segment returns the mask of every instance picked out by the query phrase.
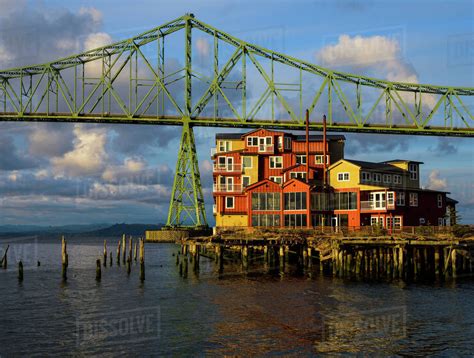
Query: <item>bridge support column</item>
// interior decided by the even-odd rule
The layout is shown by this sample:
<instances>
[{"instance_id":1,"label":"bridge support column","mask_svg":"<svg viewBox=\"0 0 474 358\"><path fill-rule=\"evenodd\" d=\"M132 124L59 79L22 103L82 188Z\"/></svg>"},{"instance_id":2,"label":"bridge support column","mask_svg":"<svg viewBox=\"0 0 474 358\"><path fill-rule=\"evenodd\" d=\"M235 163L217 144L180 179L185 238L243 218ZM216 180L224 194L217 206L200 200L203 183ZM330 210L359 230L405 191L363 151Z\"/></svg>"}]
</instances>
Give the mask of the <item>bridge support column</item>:
<instances>
[{"instance_id":1,"label":"bridge support column","mask_svg":"<svg viewBox=\"0 0 474 358\"><path fill-rule=\"evenodd\" d=\"M208 228L207 222L201 184L194 136L192 128L188 120L184 121L174 180L171 196L168 217L166 225L166 229L183 227L192 228Z\"/></svg>"}]
</instances>

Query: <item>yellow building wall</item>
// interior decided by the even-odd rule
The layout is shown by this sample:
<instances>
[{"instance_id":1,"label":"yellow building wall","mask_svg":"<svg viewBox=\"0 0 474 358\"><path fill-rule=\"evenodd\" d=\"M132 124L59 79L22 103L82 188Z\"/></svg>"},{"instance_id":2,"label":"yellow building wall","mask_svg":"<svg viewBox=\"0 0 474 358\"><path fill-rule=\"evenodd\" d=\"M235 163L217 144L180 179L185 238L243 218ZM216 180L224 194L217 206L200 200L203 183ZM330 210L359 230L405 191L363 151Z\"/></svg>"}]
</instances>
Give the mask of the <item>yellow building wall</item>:
<instances>
[{"instance_id":1,"label":"yellow building wall","mask_svg":"<svg viewBox=\"0 0 474 358\"><path fill-rule=\"evenodd\" d=\"M258 168L258 157L256 156L243 156L241 157L241 161L243 164L243 159L244 157L248 157L252 159L252 167L250 168L245 168L243 174L243 176L249 176L250 178L250 184L256 183L258 180L259 175Z\"/></svg>"},{"instance_id":2,"label":"yellow building wall","mask_svg":"<svg viewBox=\"0 0 474 358\"><path fill-rule=\"evenodd\" d=\"M332 187L337 189L344 188L353 188L359 186L359 167L351 163L345 162L343 161L333 168L329 169L329 183ZM337 181L338 173L349 172L349 181Z\"/></svg>"},{"instance_id":3,"label":"yellow building wall","mask_svg":"<svg viewBox=\"0 0 474 358\"><path fill-rule=\"evenodd\" d=\"M389 164L397 167L403 170L408 171L408 162L392 162Z\"/></svg>"},{"instance_id":4,"label":"yellow building wall","mask_svg":"<svg viewBox=\"0 0 474 358\"><path fill-rule=\"evenodd\" d=\"M225 139L227 140L217 140L216 143L216 147L217 151L219 150L219 146L220 142L231 142L231 151L239 150L244 149L245 145L244 141L239 139L233 139L235 140L229 139Z\"/></svg>"},{"instance_id":5,"label":"yellow building wall","mask_svg":"<svg viewBox=\"0 0 474 358\"><path fill-rule=\"evenodd\" d=\"M219 227L239 227L248 226L248 215L237 214L235 215L227 215L229 214L222 215L218 213L217 215L216 213L216 226Z\"/></svg>"}]
</instances>

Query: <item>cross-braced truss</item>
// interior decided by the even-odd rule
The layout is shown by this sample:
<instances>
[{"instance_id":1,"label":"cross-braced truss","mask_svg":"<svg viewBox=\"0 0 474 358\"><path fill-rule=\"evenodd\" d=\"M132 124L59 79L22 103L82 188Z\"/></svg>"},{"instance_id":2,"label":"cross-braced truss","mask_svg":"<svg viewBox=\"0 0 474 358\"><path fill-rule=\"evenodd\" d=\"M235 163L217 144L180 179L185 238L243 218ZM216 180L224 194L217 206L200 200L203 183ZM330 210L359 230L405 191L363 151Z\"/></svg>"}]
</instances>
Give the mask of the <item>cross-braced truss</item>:
<instances>
[{"instance_id":1,"label":"cross-braced truss","mask_svg":"<svg viewBox=\"0 0 474 358\"><path fill-rule=\"evenodd\" d=\"M297 129L304 129L304 109L309 108L311 129L321 129L322 113L327 115L328 130L462 136L473 136L474 88L392 82L330 70L241 40L202 22L190 15L186 15L135 37L106 46L45 64L0 71L0 120L15 121L117 122L122 123L181 125L189 118L191 126L262 127Z\"/></svg>"}]
</instances>

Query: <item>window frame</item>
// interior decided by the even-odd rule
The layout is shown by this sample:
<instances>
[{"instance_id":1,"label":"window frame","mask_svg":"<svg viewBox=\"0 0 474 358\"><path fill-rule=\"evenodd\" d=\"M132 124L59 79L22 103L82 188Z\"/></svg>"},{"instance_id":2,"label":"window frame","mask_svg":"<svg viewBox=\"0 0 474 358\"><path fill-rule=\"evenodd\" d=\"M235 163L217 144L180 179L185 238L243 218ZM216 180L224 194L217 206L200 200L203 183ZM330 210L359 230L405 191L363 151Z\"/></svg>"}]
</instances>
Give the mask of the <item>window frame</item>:
<instances>
[{"instance_id":1,"label":"window frame","mask_svg":"<svg viewBox=\"0 0 474 358\"><path fill-rule=\"evenodd\" d=\"M283 167L283 156L270 156L269 159L269 169L282 169ZM282 166L278 167L272 167L272 160L274 160L274 158L279 158L281 160L280 165ZM276 161L274 161L275 163L276 165Z\"/></svg>"},{"instance_id":2,"label":"window frame","mask_svg":"<svg viewBox=\"0 0 474 358\"><path fill-rule=\"evenodd\" d=\"M412 207L417 207L419 206L419 202L418 193L416 192L410 192L409 195L409 206Z\"/></svg>"},{"instance_id":3,"label":"window frame","mask_svg":"<svg viewBox=\"0 0 474 358\"><path fill-rule=\"evenodd\" d=\"M283 182L283 177L281 176L269 176L269 180L281 185ZM273 179L278 178L280 179L280 182L278 182Z\"/></svg>"},{"instance_id":4,"label":"window frame","mask_svg":"<svg viewBox=\"0 0 474 358\"><path fill-rule=\"evenodd\" d=\"M392 180L392 175L390 174L383 174L383 183L386 184L391 184Z\"/></svg>"},{"instance_id":5,"label":"window frame","mask_svg":"<svg viewBox=\"0 0 474 358\"><path fill-rule=\"evenodd\" d=\"M243 175L241 181L242 179L242 187L244 188L251 185L250 183L251 179L251 177L246 175ZM244 178L248 178L248 185L244 185Z\"/></svg>"},{"instance_id":6,"label":"window frame","mask_svg":"<svg viewBox=\"0 0 474 358\"><path fill-rule=\"evenodd\" d=\"M233 196L226 196L225 199L225 208L228 209L235 209L235 197ZM228 199L232 199L232 207L228 206Z\"/></svg>"},{"instance_id":7,"label":"window frame","mask_svg":"<svg viewBox=\"0 0 474 358\"><path fill-rule=\"evenodd\" d=\"M410 177L410 180L418 180L418 164L414 163L409 163L408 168L409 173Z\"/></svg>"},{"instance_id":8,"label":"window frame","mask_svg":"<svg viewBox=\"0 0 474 358\"><path fill-rule=\"evenodd\" d=\"M372 175L371 175L372 173L371 172L363 171L361 173L361 182L370 182L372 179Z\"/></svg>"},{"instance_id":9,"label":"window frame","mask_svg":"<svg viewBox=\"0 0 474 358\"><path fill-rule=\"evenodd\" d=\"M243 156L242 159L242 168L245 169L252 169L253 167L253 158L250 156ZM248 166L245 166L245 159L249 159L250 160L250 164L252 165Z\"/></svg>"},{"instance_id":10,"label":"window frame","mask_svg":"<svg viewBox=\"0 0 474 358\"><path fill-rule=\"evenodd\" d=\"M350 181L350 173L348 172L341 172L337 173L337 181L340 182L346 182ZM346 177L347 175L347 179Z\"/></svg>"},{"instance_id":11,"label":"window frame","mask_svg":"<svg viewBox=\"0 0 474 358\"><path fill-rule=\"evenodd\" d=\"M442 208L443 206L443 199L442 194L437 194L437 206L438 208Z\"/></svg>"},{"instance_id":12,"label":"window frame","mask_svg":"<svg viewBox=\"0 0 474 358\"><path fill-rule=\"evenodd\" d=\"M247 139L247 147L258 147L258 138L260 137L254 136L248 136ZM252 141L254 139L256 140L256 144L249 144L249 141Z\"/></svg>"},{"instance_id":13,"label":"window frame","mask_svg":"<svg viewBox=\"0 0 474 358\"><path fill-rule=\"evenodd\" d=\"M296 164L306 165L307 163L307 159L305 154L297 154L295 157ZM303 158L304 158L304 162L298 162L298 157Z\"/></svg>"},{"instance_id":14,"label":"window frame","mask_svg":"<svg viewBox=\"0 0 474 358\"><path fill-rule=\"evenodd\" d=\"M394 175L393 176L393 184L402 184L402 179L401 175L396 174Z\"/></svg>"},{"instance_id":15,"label":"window frame","mask_svg":"<svg viewBox=\"0 0 474 358\"><path fill-rule=\"evenodd\" d=\"M323 165L324 163L322 159L323 159L324 155L322 154L316 154L315 157L315 164L318 165ZM330 164L329 163L329 155L326 155L326 165ZM319 161L318 159L319 157Z\"/></svg>"}]
</instances>

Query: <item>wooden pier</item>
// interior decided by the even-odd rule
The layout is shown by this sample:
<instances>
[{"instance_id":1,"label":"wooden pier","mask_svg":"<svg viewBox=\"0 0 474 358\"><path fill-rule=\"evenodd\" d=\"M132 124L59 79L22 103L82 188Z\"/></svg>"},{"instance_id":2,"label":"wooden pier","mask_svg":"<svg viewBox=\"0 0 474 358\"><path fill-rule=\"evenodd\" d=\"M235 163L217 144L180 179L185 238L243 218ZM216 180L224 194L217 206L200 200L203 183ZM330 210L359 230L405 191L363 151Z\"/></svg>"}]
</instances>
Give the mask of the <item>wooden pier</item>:
<instances>
[{"instance_id":1,"label":"wooden pier","mask_svg":"<svg viewBox=\"0 0 474 358\"><path fill-rule=\"evenodd\" d=\"M432 280L455 278L472 274L474 259L474 237L462 239L451 238L401 237L342 237L256 238L252 239L219 236L215 237L200 237L183 240L179 242L182 246L181 256L191 256L194 261L199 254L213 259L223 267L226 261L240 261L244 270L250 266L261 265L281 268L288 264L339 277L355 277L371 279Z\"/></svg>"}]
</instances>

